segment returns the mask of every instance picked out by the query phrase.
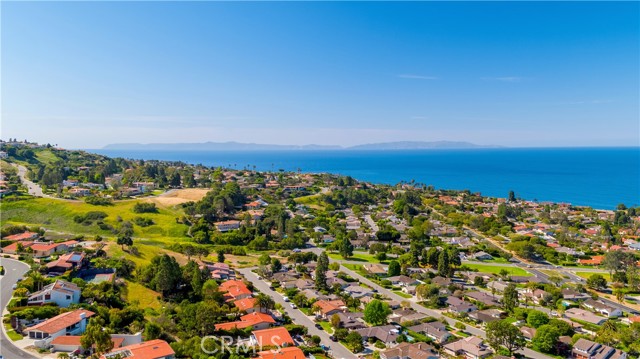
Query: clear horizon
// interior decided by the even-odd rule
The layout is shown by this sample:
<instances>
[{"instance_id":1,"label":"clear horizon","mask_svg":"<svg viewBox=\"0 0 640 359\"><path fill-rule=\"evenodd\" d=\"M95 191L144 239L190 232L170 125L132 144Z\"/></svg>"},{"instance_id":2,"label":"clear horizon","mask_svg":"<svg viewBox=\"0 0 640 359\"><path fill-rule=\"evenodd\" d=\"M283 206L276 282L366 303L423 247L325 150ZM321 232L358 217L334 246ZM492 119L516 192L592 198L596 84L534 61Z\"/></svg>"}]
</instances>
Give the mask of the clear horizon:
<instances>
[{"instance_id":1,"label":"clear horizon","mask_svg":"<svg viewBox=\"0 0 640 359\"><path fill-rule=\"evenodd\" d=\"M447 2L252 3L204 2L2 2L2 139L15 138L60 145L66 148L96 149L113 143L176 143L227 142L292 145L310 144L351 146L360 144L405 141L458 141L515 148L560 147L636 147L640 145L640 34L638 2Z\"/></svg>"}]
</instances>

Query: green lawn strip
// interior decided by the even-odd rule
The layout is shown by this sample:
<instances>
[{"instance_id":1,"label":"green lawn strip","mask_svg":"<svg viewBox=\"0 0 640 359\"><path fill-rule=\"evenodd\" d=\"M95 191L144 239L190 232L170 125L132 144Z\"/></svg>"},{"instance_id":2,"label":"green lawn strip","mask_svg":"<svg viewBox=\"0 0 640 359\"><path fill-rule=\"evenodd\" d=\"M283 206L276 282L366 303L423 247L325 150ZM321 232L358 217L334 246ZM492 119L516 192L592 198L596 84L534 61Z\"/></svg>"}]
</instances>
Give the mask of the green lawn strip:
<instances>
[{"instance_id":1,"label":"green lawn strip","mask_svg":"<svg viewBox=\"0 0 640 359\"><path fill-rule=\"evenodd\" d=\"M23 339L23 336L18 333L12 328L10 323L4 323L7 335L8 336L10 340L15 341Z\"/></svg>"},{"instance_id":2,"label":"green lawn strip","mask_svg":"<svg viewBox=\"0 0 640 359\"><path fill-rule=\"evenodd\" d=\"M498 266L482 264L466 263L463 265L469 268L478 270L480 272L486 273L499 274L503 270L508 271L509 275L524 276L532 276L532 274L528 272L521 268L515 267L502 266Z\"/></svg>"},{"instance_id":3,"label":"green lawn strip","mask_svg":"<svg viewBox=\"0 0 640 359\"><path fill-rule=\"evenodd\" d=\"M350 261L360 261L365 262L378 263L379 261L372 255L368 253L364 252L359 252L357 251L353 253L353 256L345 259L340 254L336 253L328 253L328 256L333 259L337 260Z\"/></svg>"},{"instance_id":4,"label":"green lawn strip","mask_svg":"<svg viewBox=\"0 0 640 359\"><path fill-rule=\"evenodd\" d=\"M410 295L401 291L393 291L393 293L398 295L404 298L412 298L412 295Z\"/></svg>"},{"instance_id":5,"label":"green lawn strip","mask_svg":"<svg viewBox=\"0 0 640 359\"><path fill-rule=\"evenodd\" d=\"M327 333L332 334L333 334L334 331L330 323L325 321L322 321L318 322Z\"/></svg>"}]
</instances>

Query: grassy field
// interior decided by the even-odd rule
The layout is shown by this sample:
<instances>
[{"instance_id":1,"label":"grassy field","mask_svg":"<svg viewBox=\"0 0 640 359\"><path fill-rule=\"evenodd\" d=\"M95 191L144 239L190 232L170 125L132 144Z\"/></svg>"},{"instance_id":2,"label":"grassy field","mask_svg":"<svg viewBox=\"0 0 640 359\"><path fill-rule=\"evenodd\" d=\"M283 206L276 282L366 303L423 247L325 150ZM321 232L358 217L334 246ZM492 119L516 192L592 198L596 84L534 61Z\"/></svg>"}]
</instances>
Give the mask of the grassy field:
<instances>
[{"instance_id":1,"label":"grassy field","mask_svg":"<svg viewBox=\"0 0 640 359\"><path fill-rule=\"evenodd\" d=\"M151 308L156 310L161 308L162 305L158 298L161 294L159 293L147 288L140 284L133 282L127 281L126 292L126 299L128 303L132 303L137 301L140 308Z\"/></svg>"},{"instance_id":2,"label":"grassy field","mask_svg":"<svg viewBox=\"0 0 640 359\"><path fill-rule=\"evenodd\" d=\"M91 225L85 225L74 222L74 216L84 214L91 211L101 211L108 215L103 221L117 228L119 217L123 220L131 220L135 217L142 217L151 218L155 224L147 227L134 226L134 238L140 238L151 239L167 243L186 238L187 225L176 223L176 217L182 216L182 210L170 207L159 207L159 212L139 214L132 211L133 206L140 201L149 201L153 199L145 199L117 201L112 206L96 206L78 201L68 201L44 198L34 198L28 200L2 203L2 217L0 223L3 226L7 224L21 224L42 226L50 230L73 234L112 236L111 231L100 229L95 223Z\"/></svg>"},{"instance_id":3,"label":"grassy field","mask_svg":"<svg viewBox=\"0 0 640 359\"><path fill-rule=\"evenodd\" d=\"M298 204L302 204L307 206L311 208L322 210L325 208L324 204L320 201L321 195L319 192L318 194L316 194L294 198L294 201Z\"/></svg>"},{"instance_id":4,"label":"grassy field","mask_svg":"<svg viewBox=\"0 0 640 359\"><path fill-rule=\"evenodd\" d=\"M599 274L603 276L608 282L611 282L611 277L609 273L604 273L586 272L575 272L576 275L581 277L587 279L592 275L595 274Z\"/></svg>"},{"instance_id":5,"label":"grassy field","mask_svg":"<svg viewBox=\"0 0 640 359\"><path fill-rule=\"evenodd\" d=\"M506 270L510 275L523 276L532 276L532 274L526 271L521 268L516 267L496 266L482 264L468 263L463 264L472 269L476 269L480 272L486 273L499 274L502 270Z\"/></svg>"}]
</instances>

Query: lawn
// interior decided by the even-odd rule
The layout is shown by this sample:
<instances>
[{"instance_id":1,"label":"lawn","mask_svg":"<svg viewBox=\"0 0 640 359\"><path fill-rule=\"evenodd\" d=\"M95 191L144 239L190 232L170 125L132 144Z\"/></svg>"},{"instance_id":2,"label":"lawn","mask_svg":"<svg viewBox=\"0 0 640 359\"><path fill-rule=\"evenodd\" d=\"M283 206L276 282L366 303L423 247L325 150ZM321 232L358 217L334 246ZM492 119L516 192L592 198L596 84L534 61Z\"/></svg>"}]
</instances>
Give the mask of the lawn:
<instances>
[{"instance_id":1,"label":"lawn","mask_svg":"<svg viewBox=\"0 0 640 359\"><path fill-rule=\"evenodd\" d=\"M392 292L404 298L412 298L412 295L410 295L401 291L394 291Z\"/></svg>"},{"instance_id":2,"label":"lawn","mask_svg":"<svg viewBox=\"0 0 640 359\"><path fill-rule=\"evenodd\" d=\"M347 259L344 259L340 254L334 253L328 253L328 256L333 259L337 260L354 261L360 261L364 262L377 263L379 262L375 257L374 255L367 253L369 252L354 251L353 256Z\"/></svg>"},{"instance_id":3,"label":"lawn","mask_svg":"<svg viewBox=\"0 0 640 359\"><path fill-rule=\"evenodd\" d=\"M139 307L145 309L145 308L160 309L162 305L158 298L161 294L145 287L141 284L129 281L126 281L126 299L128 303L132 303L137 301Z\"/></svg>"},{"instance_id":4,"label":"lawn","mask_svg":"<svg viewBox=\"0 0 640 359\"><path fill-rule=\"evenodd\" d=\"M528 272L521 268L515 267L497 266L481 264L469 263L465 263L464 265L472 269L476 269L480 272L486 273L499 274L502 270L506 270L510 275L523 276L532 276L532 274Z\"/></svg>"},{"instance_id":5,"label":"lawn","mask_svg":"<svg viewBox=\"0 0 640 359\"><path fill-rule=\"evenodd\" d=\"M318 322L327 333L332 334L334 330L333 329L330 323L325 321L322 321Z\"/></svg>"},{"instance_id":6,"label":"lawn","mask_svg":"<svg viewBox=\"0 0 640 359\"><path fill-rule=\"evenodd\" d=\"M298 204L302 204L314 209L318 209L323 210L325 207L324 203L320 201L322 194L318 193L319 194L316 194L294 198L294 201Z\"/></svg>"},{"instance_id":7,"label":"lawn","mask_svg":"<svg viewBox=\"0 0 640 359\"><path fill-rule=\"evenodd\" d=\"M23 336L18 333L12 328L10 323L4 323L7 335L8 336L10 340L15 341L23 339Z\"/></svg>"}]
</instances>

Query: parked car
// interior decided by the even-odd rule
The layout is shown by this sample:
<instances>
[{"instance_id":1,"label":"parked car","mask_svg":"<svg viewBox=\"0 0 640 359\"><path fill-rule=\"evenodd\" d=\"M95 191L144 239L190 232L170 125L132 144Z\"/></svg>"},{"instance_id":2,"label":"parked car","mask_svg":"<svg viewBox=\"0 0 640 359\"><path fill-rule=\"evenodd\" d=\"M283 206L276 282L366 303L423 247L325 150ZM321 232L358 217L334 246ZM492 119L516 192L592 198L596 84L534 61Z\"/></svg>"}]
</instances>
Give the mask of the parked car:
<instances>
[{"instance_id":1,"label":"parked car","mask_svg":"<svg viewBox=\"0 0 640 359\"><path fill-rule=\"evenodd\" d=\"M12 288L13 290L17 289L17 284L13 284Z\"/></svg>"},{"instance_id":2,"label":"parked car","mask_svg":"<svg viewBox=\"0 0 640 359\"><path fill-rule=\"evenodd\" d=\"M285 302L289 302L289 298L285 296L284 295L283 299Z\"/></svg>"},{"instance_id":3,"label":"parked car","mask_svg":"<svg viewBox=\"0 0 640 359\"><path fill-rule=\"evenodd\" d=\"M316 328L321 330L324 328L318 323L316 323L315 326Z\"/></svg>"},{"instance_id":4,"label":"parked car","mask_svg":"<svg viewBox=\"0 0 640 359\"><path fill-rule=\"evenodd\" d=\"M297 306L293 303L292 302L290 306L292 307L290 308L297 309Z\"/></svg>"},{"instance_id":5,"label":"parked car","mask_svg":"<svg viewBox=\"0 0 640 359\"><path fill-rule=\"evenodd\" d=\"M337 342L337 338L333 335L332 335L329 337L331 341Z\"/></svg>"}]
</instances>

